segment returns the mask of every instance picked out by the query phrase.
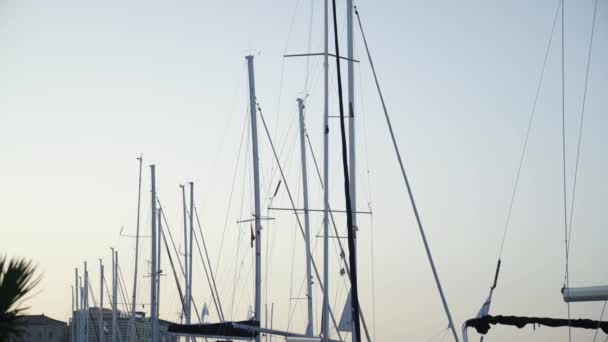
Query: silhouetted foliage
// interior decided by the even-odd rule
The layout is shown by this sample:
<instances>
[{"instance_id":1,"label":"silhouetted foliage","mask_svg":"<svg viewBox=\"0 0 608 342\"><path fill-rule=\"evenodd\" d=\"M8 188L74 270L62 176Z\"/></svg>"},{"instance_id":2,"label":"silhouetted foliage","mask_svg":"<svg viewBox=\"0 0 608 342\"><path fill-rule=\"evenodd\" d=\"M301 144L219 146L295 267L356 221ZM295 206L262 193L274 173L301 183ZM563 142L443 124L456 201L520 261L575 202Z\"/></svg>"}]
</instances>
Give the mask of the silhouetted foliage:
<instances>
[{"instance_id":1,"label":"silhouetted foliage","mask_svg":"<svg viewBox=\"0 0 608 342\"><path fill-rule=\"evenodd\" d=\"M39 282L40 278L36 276L36 268L30 260L16 258L9 260L4 256L0 256L0 341L7 341L19 335L23 330L23 320L20 319L22 314L28 308L22 306L23 302L33 289Z\"/></svg>"}]
</instances>

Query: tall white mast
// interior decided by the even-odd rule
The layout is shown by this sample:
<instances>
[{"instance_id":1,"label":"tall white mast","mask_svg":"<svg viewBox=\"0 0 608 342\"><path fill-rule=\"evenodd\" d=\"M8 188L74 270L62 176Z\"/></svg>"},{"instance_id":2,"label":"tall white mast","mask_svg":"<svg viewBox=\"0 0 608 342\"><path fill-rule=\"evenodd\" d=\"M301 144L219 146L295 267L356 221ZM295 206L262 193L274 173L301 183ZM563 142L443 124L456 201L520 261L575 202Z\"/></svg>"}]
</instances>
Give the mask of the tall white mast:
<instances>
[{"instance_id":1,"label":"tall white mast","mask_svg":"<svg viewBox=\"0 0 608 342\"><path fill-rule=\"evenodd\" d=\"M134 270L133 281L132 304L130 322L130 336L131 342L136 342L136 318L135 320L136 312L137 285L138 273L138 263L139 241L140 217L141 191L142 167L142 163L143 159L141 155L137 159L139 162L139 170L138 191L137 214L136 228L135 245L135 255Z\"/></svg>"},{"instance_id":2,"label":"tall white mast","mask_svg":"<svg viewBox=\"0 0 608 342\"><path fill-rule=\"evenodd\" d=\"M347 49L348 89L348 99L349 147L349 178L351 210L351 220L353 228L354 254L354 259L356 263L357 215L356 178L356 151L355 128L354 107L355 103L354 88L354 56L353 13L354 9L353 4L353 0L347 0ZM353 325L351 329L352 336L352 340L356 341L356 329L354 325L356 320L352 319Z\"/></svg>"},{"instance_id":3,"label":"tall white mast","mask_svg":"<svg viewBox=\"0 0 608 342\"><path fill-rule=\"evenodd\" d=\"M151 342L158 342L158 320L156 307L157 305L156 291L157 271L157 246L156 211L156 195L155 172L155 165L150 165L151 177L151 260L152 258L151 267L151 284L150 288L151 292L151 310L150 308L151 316Z\"/></svg>"},{"instance_id":4,"label":"tall white mast","mask_svg":"<svg viewBox=\"0 0 608 342\"><path fill-rule=\"evenodd\" d=\"M162 208L159 203L159 207L157 210L157 215L158 237L157 262L158 268L156 286L156 299L157 303L156 308L156 313L155 317L159 318L160 291L160 286L161 264L161 250L162 235L163 237L162 230L162 224L161 220L162 212Z\"/></svg>"},{"instance_id":5,"label":"tall white mast","mask_svg":"<svg viewBox=\"0 0 608 342\"><path fill-rule=\"evenodd\" d=\"M307 287L306 291L307 309L307 316L308 320L305 334L308 336L313 336L313 309L312 286L311 261L310 236L308 192L307 169L307 164L305 140L306 128L305 130L304 111L304 106L303 99L299 98L297 100L298 106L300 130L300 142L301 164L303 187L303 201L305 233L306 265L306 277Z\"/></svg>"},{"instance_id":6,"label":"tall white mast","mask_svg":"<svg viewBox=\"0 0 608 342\"><path fill-rule=\"evenodd\" d=\"M253 55L246 56L248 64L249 87L250 93L250 116L252 135L254 190L255 214L254 212L255 229L255 304L254 319L259 322L261 317L261 229L261 214L260 201L259 168L258 144L257 129L257 110L255 90ZM259 333L256 337L256 342L260 341Z\"/></svg>"},{"instance_id":7,"label":"tall white mast","mask_svg":"<svg viewBox=\"0 0 608 342\"><path fill-rule=\"evenodd\" d=\"M80 317L79 313L80 309L79 302L79 295L78 293L80 288L79 285L79 281L78 268L75 268L75 284L74 293L75 309L73 315L73 323L75 327L74 332L74 334L76 338L76 340L80 341Z\"/></svg>"},{"instance_id":8,"label":"tall white mast","mask_svg":"<svg viewBox=\"0 0 608 342\"><path fill-rule=\"evenodd\" d=\"M80 341L84 342L85 340L84 335L85 337L85 331L84 327L85 321L83 320L87 317L84 314L84 295L83 280L81 276L79 279L80 287L79 292L80 290L80 306L79 317L80 315L79 329Z\"/></svg>"},{"instance_id":9,"label":"tall white mast","mask_svg":"<svg viewBox=\"0 0 608 342\"><path fill-rule=\"evenodd\" d=\"M100 342L104 342L103 321L103 313L104 283L104 268L103 264L102 259L99 259L100 265L100 298L98 322L99 340Z\"/></svg>"},{"instance_id":10,"label":"tall white mast","mask_svg":"<svg viewBox=\"0 0 608 342\"><path fill-rule=\"evenodd\" d=\"M328 298L329 278L328 267L329 235L329 166L329 150L328 146L329 128L328 122L329 112L329 102L328 53L329 16L328 9L328 0L324 0L324 124L323 128L324 140L324 168L323 172L324 196L323 231L323 253L324 257L323 262L324 267L323 284L323 305L322 326L323 342L329 342L329 305Z\"/></svg>"},{"instance_id":11,"label":"tall white mast","mask_svg":"<svg viewBox=\"0 0 608 342\"><path fill-rule=\"evenodd\" d=\"M118 342L117 331L118 327L117 326L117 268L118 256L116 251L111 247L112 257L112 330L111 328L112 336L112 342Z\"/></svg>"},{"instance_id":12,"label":"tall white mast","mask_svg":"<svg viewBox=\"0 0 608 342\"><path fill-rule=\"evenodd\" d=\"M86 340L87 342L88 340L88 336L89 329L88 325L89 321L88 294L88 286L89 288L88 279L88 274L87 263L85 260L84 265L84 278L83 297L84 319L84 336Z\"/></svg>"},{"instance_id":13,"label":"tall white mast","mask_svg":"<svg viewBox=\"0 0 608 342\"><path fill-rule=\"evenodd\" d=\"M190 194L190 205L189 220L190 226L188 251L186 252L188 255L188 259L186 265L187 270L188 268L188 281L187 285L188 297L188 305L187 303L188 311L188 316L189 322L191 319L192 295L193 266L192 264L193 250L193 243L194 221L194 187L193 182L189 182Z\"/></svg>"},{"instance_id":14,"label":"tall white mast","mask_svg":"<svg viewBox=\"0 0 608 342\"><path fill-rule=\"evenodd\" d=\"M72 320L70 326L70 341L73 342L75 341L74 328L75 327L74 320L75 304L74 291L74 287L72 284L71 289L71 306Z\"/></svg>"},{"instance_id":15,"label":"tall white mast","mask_svg":"<svg viewBox=\"0 0 608 342\"><path fill-rule=\"evenodd\" d=\"M183 313L186 325L191 323L189 306L190 308L190 297L188 283L188 228L187 230L188 222L186 204L185 185L180 185L182 193L183 207L183 217L184 239L184 274L185 296L184 301L185 305ZM186 342L190 341L188 335L186 338Z\"/></svg>"}]
</instances>

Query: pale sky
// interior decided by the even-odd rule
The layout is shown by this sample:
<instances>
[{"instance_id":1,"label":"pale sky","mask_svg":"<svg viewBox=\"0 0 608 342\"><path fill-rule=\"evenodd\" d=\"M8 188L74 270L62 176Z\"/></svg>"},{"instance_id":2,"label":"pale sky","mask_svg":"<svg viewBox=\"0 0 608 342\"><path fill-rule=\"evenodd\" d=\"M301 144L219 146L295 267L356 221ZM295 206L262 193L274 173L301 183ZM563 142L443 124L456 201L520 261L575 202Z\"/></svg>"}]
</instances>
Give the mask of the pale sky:
<instances>
[{"instance_id":1,"label":"pale sky","mask_svg":"<svg viewBox=\"0 0 608 342\"><path fill-rule=\"evenodd\" d=\"M30 312L68 320L75 268L88 261L94 296L99 300L99 258L103 258L109 275L111 246L118 248L120 264L130 295L135 241L119 235L135 233L137 197L137 155L144 153L141 230L144 235L150 234L149 163L157 163L157 187L176 243L183 252L180 184L195 180L195 194L212 263L218 264L217 281L226 317L243 320L254 300L248 226L235 221L252 217L252 196L245 54L255 54L257 96L279 152L291 190L301 204L296 98L308 94L306 120L317 160L322 161L322 59L283 59L283 53L322 52L322 1L152 1L0 0L0 253L28 258L38 264L43 277L37 294L27 302ZM558 1L377 1L357 1L386 99L437 267L457 326L478 312L491 284L523 142ZM440 341L447 324L402 181L358 30L355 31L356 81L358 204L361 211L371 206L373 214L359 216L358 254L362 308L376 340ZM502 258L503 266L491 310L493 314L566 317L566 306L561 297L565 266L562 180L561 95L561 23L557 21ZM608 212L604 207L608 194L606 145L608 72L608 2L599 0L589 78L573 221L570 263L571 286L608 284L605 270ZM271 212L263 230L264 304L274 304L274 328L298 331L304 330L305 302L291 297L303 297L304 249L292 213ZM566 97L567 197L570 204L594 0L566 1ZM491 341L566 341L567 329L494 327L488 336ZM332 207L344 208L338 120L331 119L330 185ZM179 301L167 259L163 254L160 317L179 321ZM265 133L259 121L263 208L279 179ZM347 293L331 241L330 304L339 317ZM149 239L142 238L138 306L149 304ZM200 309L205 301L211 308L211 320L217 320L200 260L195 254L194 296ZM322 192L309 154L310 207L322 208ZM572 304L572 317L599 319L602 303ZM338 115L334 64L331 60L331 115ZM319 332L321 293L315 286L315 333ZM288 196L283 186L272 205L289 207ZM345 41L344 1L339 1L341 43ZM315 260L322 265L321 238L313 240ZM311 228L321 235L321 215L313 214ZM575 340L592 339L593 332L573 330Z\"/></svg>"}]
</instances>

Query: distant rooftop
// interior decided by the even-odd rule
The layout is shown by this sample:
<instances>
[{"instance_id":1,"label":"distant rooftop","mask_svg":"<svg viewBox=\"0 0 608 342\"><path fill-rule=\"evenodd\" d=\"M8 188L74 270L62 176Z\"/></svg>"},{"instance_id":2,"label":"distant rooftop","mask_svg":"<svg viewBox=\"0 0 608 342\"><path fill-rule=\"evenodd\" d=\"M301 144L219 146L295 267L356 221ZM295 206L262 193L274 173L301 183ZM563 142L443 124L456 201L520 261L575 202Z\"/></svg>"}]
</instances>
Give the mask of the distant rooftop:
<instances>
[{"instance_id":1,"label":"distant rooftop","mask_svg":"<svg viewBox=\"0 0 608 342\"><path fill-rule=\"evenodd\" d=\"M27 325L62 325L66 327L67 323L59 320L54 319L44 315L45 314L40 314L42 315L25 315L20 318L20 320L24 321Z\"/></svg>"}]
</instances>

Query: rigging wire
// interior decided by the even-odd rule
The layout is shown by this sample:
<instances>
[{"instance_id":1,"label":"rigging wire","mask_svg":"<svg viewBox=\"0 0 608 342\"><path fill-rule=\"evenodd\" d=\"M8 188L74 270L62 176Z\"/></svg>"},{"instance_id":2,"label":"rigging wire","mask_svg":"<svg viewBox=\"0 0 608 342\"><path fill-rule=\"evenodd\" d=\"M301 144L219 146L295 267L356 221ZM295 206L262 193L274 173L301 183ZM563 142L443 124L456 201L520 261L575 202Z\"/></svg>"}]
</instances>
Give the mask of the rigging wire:
<instances>
[{"instance_id":1,"label":"rigging wire","mask_svg":"<svg viewBox=\"0 0 608 342\"><path fill-rule=\"evenodd\" d=\"M217 167L218 161L224 149L225 140L228 135L228 129L233 126L231 124L235 113L237 112L236 108L239 102L232 99L237 98L244 85L243 79L246 73L246 64L244 63L238 78L238 82L234 86L230 100L230 109L228 112L228 117L226 121L220 137L220 140L216 148L215 156L211 165L210 179L214 179L217 171ZM215 190L217 185L215 182L212 190ZM205 203L203 198L203 203L200 204L204 207ZM211 192L214 193L215 191Z\"/></svg>"},{"instance_id":2,"label":"rigging wire","mask_svg":"<svg viewBox=\"0 0 608 342\"><path fill-rule=\"evenodd\" d=\"M112 306L116 304L113 303L112 297L109 291L109 288L107 284L107 279L108 278L104 277L104 282L106 290L106 292L108 296L108 301ZM118 341L121 342L122 340L122 339L119 328L118 327L114 325L113 318L112 320L112 329L117 329L117 331ZM118 311L117 314L118 316Z\"/></svg>"},{"instance_id":3,"label":"rigging wire","mask_svg":"<svg viewBox=\"0 0 608 342\"><path fill-rule=\"evenodd\" d=\"M429 338L424 341L427 342L428 342L441 338L440 341L443 341L448 334L450 329L449 326L445 328L443 328Z\"/></svg>"},{"instance_id":4,"label":"rigging wire","mask_svg":"<svg viewBox=\"0 0 608 342\"><path fill-rule=\"evenodd\" d=\"M376 340L376 311L375 288L375 262L374 255L375 257L374 246L374 219L372 207L373 200L371 182L371 176L369 156L368 143L367 126L364 96L359 95L360 104L359 111L363 121L363 130L366 173L368 200L367 205L370 212L370 246L371 254L370 258L371 264L371 279L372 301L372 319L373 339ZM364 94L362 85L363 81L358 82L359 88L358 94ZM358 79L362 80L361 66L357 66L357 70L359 75Z\"/></svg>"},{"instance_id":5,"label":"rigging wire","mask_svg":"<svg viewBox=\"0 0 608 342\"><path fill-rule=\"evenodd\" d=\"M286 54L292 34L296 16L299 7L302 0L297 0L291 17L291 21L289 27L283 50L283 56L281 60L281 70L279 84L279 88L277 104L277 110L276 114L275 127L278 127L280 116L281 118L280 112L283 90L283 86L285 70L285 59L284 55ZM271 167L271 174L273 176L276 168L274 163ZM276 140L278 132L278 130L274 133L273 139ZM271 180L273 179L271 175ZM269 183L272 184L272 182Z\"/></svg>"},{"instance_id":6,"label":"rigging wire","mask_svg":"<svg viewBox=\"0 0 608 342\"><path fill-rule=\"evenodd\" d=\"M238 224L237 245L235 260L235 268L234 275L232 296L231 301L231 320L233 316L234 305L235 299L236 287L240 278L241 269L238 267L242 265L242 261L239 265L239 254L241 246L242 232L242 228ZM243 135L246 139L245 140L245 146L243 162L244 163L242 179L241 200L239 212L239 217L242 217L243 211L245 194L246 182L246 176L249 163L248 162L249 158L247 158L249 155L249 130L244 130ZM239 168L235 166L235 175L236 177L236 172ZM247 117L244 121L247 123L249 119Z\"/></svg>"},{"instance_id":7,"label":"rigging wire","mask_svg":"<svg viewBox=\"0 0 608 342\"><path fill-rule=\"evenodd\" d=\"M270 144L277 167L285 184L285 188L287 192L291 205L294 210L296 209L294 200L292 195L286 182L284 173L279 160L276 150L272 141L270 133L258 102L257 109L261 118L266 135L269 140ZM312 265L316 276L320 286L323 287L316 264L313 258ZM329 311L330 317L334 326L337 328L338 325L333 314L330 306ZM297 214L295 214L301 234L304 235L304 230ZM339 340L342 340L342 338L339 330L336 330Z\"/></svg>"},{"instance_id":8,"label":"rigging wire","mask_svg":"<svg viewBox=\"0 0 608 342\"><path fill-rule=\"evenodd\" d=\"M118 282L119 292L122 297L123 301L123 305L125 310L125 312L129 312L130 304L128 300L128 297L124 279L121 268L120 269L120 264L117 263L118 273Z\"/></svg>"},{"instance_id":9,"label":"rigging wire","mask_svg":"<svg viewBox=\"0 0 608 342\"><path fill-rule=\"evenodd\" d=\"M300 285L299 289L297 293L297 297L300 297L302 293L304 286L306 282L306 276L304 276ZM296 307L295 309L295 306L288 314L288 322L289 326L290 326L294 316ZM311 255L315 255L318 250L318 241L316 238L315 241L314 246L311 246ZM322 229L322 225L320 225L318 231L317 229L317 233L320 233ZM318 320L322 317L317 317L317 321ZM296 225L297 227L297 222Z\"/></svg>"},{"instance_id":10,"label":"rigging wire","mask_svg":"<svg viewBox=\"0 0 608 342\"><path fill-rule=\"evenodd\" d=\"M601 321L603 317L606 307L606 306L608 302L606 301L604 301L604 302L600 316L600 317L598 320L598 326L596 330L594 335L593 342L595 342L600 328Z\"/></svg>"},{"instance_id":11,"label":"rigging wire","mask_svg":"<svg viewBox=\"0 0 608 342\"><path fill-rule=\"evenodd\" d=\"M291 305L294 298L293 291L293 283L295 264L295 260L297 228L297 222L294 222L293 231L291 254L291 262L290 283L289 298L288 313L291 312ZM301 170L298 170L298 180L296 190L296 198L300 199L300 188L302 175ZM287 331L289 331L290 323L292 322L288 322ZM296 305L294 305L294 311L297 306L298 302L296 300ZM274 242L273 247L270 251L274 250ZM300 293L296 296L299 297Z\"/></svg>"},{"instance_id":12,"label":"rigging wire","mask_svg":"<svg viewBox=\"0 0 608 342\"><path fill-rule=\"evenodd\" d=\"M97 324L91 324L91 327L92 325L94 331L93 331L95 338L98 342L100 342L99 333ZM94 306L98 306L96 299L93 292L93 290L90 281L88 285L91 297L92 297ZM88 317L91 323L93 323L94 319L91 311L89 307L88 316ZM86 335L90 336L88 333Z\"/></svg>"},{"instance_id":13,"label":"rigging wire","mask_svg":"<svg viewBox=\"0 0 608 342\"><path fill-rule=\"evenodd\" d=\"M313 162L322 190L324 186L319 167L312 145L311 140L306 132L305 136ZM344 257L344 249L341 242L339 238L336 239L339 249L339 255L344 265L345 270L348 275L350 281L349 263ZM360 315L364 330L368 341L372 341L371 340L367 325L363 311L360 311ZM340 236L339 235L337 227L333 213L330 206L329 210L329 214L330 220L336 236Z\"/></svg>"},{"instance_id":14,"label":"rigging wire","mask_svg":"<svg viewBox=\"0 0 608 342\"><path fill-rule=\"evenodd\" d=\"M420 234L434 278L436 285L438 291L455 340L458 342L458 337L447 302L431 253L422 224L420 216L414 199L413 194L405 169L402 157L398 147L388 112L381 90L373 62L362 26L361 20L357 9L355 6L355 11L368 59L374 78L376 86L380 99L395 153L397 158L413 211L416 219Z\"/></svg>"},{"instance_id":15,"label":"rigging wire","mask_svg":"<svg viewBox=\"0 0 608 342\"><path fill-rule=\"evenodd\" d=\"M236 183L237 173L241 154L243 142L245 135L245 130L248 122L246 117L243 121L243 126L241 136L241 141L240 141L237 155L237 159L235 164L232 183L225 217L224 224L221 241L219 246L218 255L215 267L215 273L217 274L219 267L219 262L221 258L224 241L226 230L228 223L229 214L234 192L234 187Z\"/></svg>"},{"instance_id":16,"label":"rigging wire","mask_svg":"<svg viewBox=\"0 0 608 342\"><path fill-rule=\"evenodd\" d=\"M165 248L171 267L178 292L179 297L182 311L180 315L180 319L186 311L186 305L184 299L184 295L181 288L176 271L171 253L169 252L169 248L166 237L164 231L167 228L163 227L160 231ZM161 214L165 212L162 210ZM199 319L200 322L200 316ZM198 317L198 312L197 315Z\"/></svg>"},{"instance_id":17,"label":"rigging wire","mask_svg":"<svg viewBox=\"0 0 608 342\"><path fill-rule=\"evenodd\" d=\"M593 17L592 21L589 46L587 56L587 61L584 88L581 109L579 129L575 167L570 210L569 224L566 226L567 230L566 235L566 286L569 286L569 256L571 245L572 223L574 213L576 189L580 159L585 109L588 87L590 66L594 37L597 12L597 0L594 1ZM563 56L564 52L563 43L563 27L562 29L562 87L564 87L563 67ZM564 201L566 201L565 194L565 130L564 133ZM605 300L599 320L601 321L606 306L606 302ZM598 329L596 329L593 341L596 339L599 327L598 323ZM570 306L568 301L568 317L570 320ZM569 337L571 338L569 326ZM564 96L563 89L562 90L562 96Z\"/></svg>"},{"instance_id":18,"label":"rigging wire","mask_svg":"<svg viewBox=\"0 0 608 342\"><path fill-rule=\"evenodd\" d=\"M506 220L500 245L498 259L501 259L509 227L513 207L519 184L522 168L525 158L531 130L536 111L537 106L541 91L550 50L552 44L554 33L557 23L558 16L561 8L561 0L558 0L558 3L553 20L552 27L549 36L548 42L546 47L540 74L527 126L526 133L517 171L513 190L511 196Z\"/></svg>"},{"instance_id":19,"label":"rigging wire","mask_svg":"<svg viewBox=\"0 0 608 342\"><path fill-rule=\"evenodd\" d=\"M176 256L179 256L179 253L174 242L172 235L171 230L168 224L165 214L165 210L163 209L161 212L162 219L164 223L161 233L163 233L163 237L166 235L162 232L167 231L174 250ZM199 320L200 323L201 319L198 308L195 301L193 296L191 296L190 301L192 304ZM179 257L177 257L178 264L182 273L183 277L185 273ZM160 199L157 195L157 201L159 208L164 208L160 201ZM168 254L168 247L166 247L167 251ZM176 277L176 283L178 280Z\"/></svg>"},{"instance_id":20,"label":"rigging wire","mask_svg":"<svg viewBox=\"0 0 608 342\"><path fill-rule=\"evenodd\" d=\"M497 261L493 283L491 287L489 296L490 300L498 281L504 247L510 226L510 222L517 192L519 187L519 183L523 166L528 148L529 139L533 124L537 106L544 78L548 59L558 18L562 4L562 0L558 0L557 8L556 8L548 41L545 51L538 81L527 126L523 145L519 160L514 184L510 199L506 218L501 239ZM484 336L482 336L480 341L484 341Z\"/></svg>"},{"instance_id":21,"label":"rigging wire","mask_svg":"<svg viewBox=\"0 0 608 342\"><path fill-rule=\"evenodd\" d=\"M206 277L208 284L212 297L213 302L219 319L223 322L224 320L223 316L223 312L221 308L221 303L218 296L217 298L212 284L210 274L209 276L209 271L205 262L199 242L198 238L195 233L193 236L196 244L197 249ZM199 225L200 230L200 223L197 212L195 207L196 218ZM203 238L203 246L205 246ZM206 253L206 246L205 251Z\"/></svg>"},{"instance_id":22,"label":"rigging wire","mask_svg":"<svg viewBox=\"0 0 608 342\"><path fill-rule=\"evenodd\" d=\"M249 203L249 209L247 210L248 216L244 216L243 213L245 202L245 198L252 198L251 193L252 184L251 183L251 177L246 176L251 173L249 171L251 158L249 158L251 149L249 148L251 141L249 138L250 131L247 129L247 139L245 149L245 157L243 160L244 164L242 178L241 202L240 207L239 217L249 217L250 213L252 212L251 203ZM255 260L254 259L253 240L250 240L251 246L251 264L247 271L244 278L242 276L244 267L246 266L245 262L248 257L246 250L243 254L238 270L235 269L235 272L238 272L238 276L235 274L236 281L234 291L236 291L236 287L243 278L245 282L241 291L237 304L241 302L240 299L248 283L249 275L250 272L254 267ZM239 246L243 246L240 241L245 237L249 236L249 234L240 234L238 235L239 243L238 241ZM253 232L253 228L250 224L251 234L251 239L256 238ZM245 244L246 247L249 244ZM238 263L238 258L236 262Z\"/></svg>"},{"instance_id":23,"label":"rigging wire","mask_svg":"<svg viewBox=\"0 0 608 342\"><path fill-rule=\"evenodd\" d=\"M292 248L291 247L292 255L291 262L290 283L289 294L289 298L288 313L292 313L292 301L294 296L293 293L293 282L295 257L295 248L297 233L296 229L293 229ZM286 331L290 331L291 318L288 322ZM295 306L294 306L294 310L297 305L297 301ZM299 298L299 294L298 292L298 296Z\"/></svg>"},{"instance_id":24,"label":"rigging wire","mask_svg":"<svg viewBox=\"0 0 608 342\"><path fill-rule=\"evenodd\" d=\"M569 288L569 260L568 237L568 223L567 200L567 189L566 180L567 176L566 171L566 134L565 111L565 0L562 0L561 23L562 24L561 31L561 76L562 106L562 145L563 189L564 228L565 246L565 272L564 287ZM572 339L572 333L570 323L571 318L570 301L567 302L568 332L568 337L570 342Z\"/></svg>"},{"instance_id":25,"label":"rigging wire","mask_svg":"<svg viewBox=\"0 0 608 342\"><path fill-rule=\"evenodd\" d=\"M314 7L315 1L310 1L310 7L309 28L308 35L307 50L307 54L311 54L312 33L314 13ZM308 92L308 85L310 73L310 56L306 56L306 70L303 90L306 95Z\"/></svg>"},{"instance_id":26,"label":"rigging wire","mask_svg":"<svg viewBox=\"0 0 608 342\"><path fill-rule=\"evenodd\" d=\"M277 230L273 228L272 235L268 235L266 242L266 253L265 255L266 259L265 264L266 264L264 285L265 293L265 302L267 303L269 297L268 292L272 284L266 280L272 275L272 266L270 262L276 241ZM281 146L281 150L279 153L280 158L282 158L283 154L289 151L293 151L293 147L297 141L296 136L297 130L294 125L295 121L294 119L298 115L293 115L283 140L285 143ZM266 193L268 194L272 193L272 187L276 173L276 166L272 172ZM288 153L286 159L284 160L284 164L290 165L290 162L294 155L294 153ZM274 198L274 196L268 199L267 216L270 216L269 211ZM268 221L267 227L269 228L272 221ZM279 177L279 185L282 184L282 179ZM299 194L299 182L297 190ZM267 229L268 233L272 230ZM275 189L278 191L278 187Z\"/></svg>"},{"instance_id":27,"label":"rigging wire","mask_svg":"<svg viewBox=\"0 0 608 342\"><path fill-rule=\"evenodd\" d=\"M580 118L579 130L577 148L576 160L575 164L574 177L570 210L568 240L568 251L570 251L572 227L577 180L580 159L581 147L585 109L589 79L589 75L592 50L593 46L597 12L597 7L598 1L594 0L594 5L593 16L591 28L590 41L587 56L587 61L583 97Z\"/></svg>"},{"instance_id":28,"label":"rigging wire","mask_svg":"<svg viewBox=\"0 0 608 342\"><path fill-rule=\"evenodd\" d=\"M217 303L219 307L219 312L218 312L221 316L221 321L225 320L218 291L210 260L202 230L202 228L198 213L197 207L194 205L194 211L198 226L200 235L206 258L207 258L207 263L211 278L213 284L212 295L214 291L217 299ZM200 252L200 247L197 239L196 243L199 248L199 254ZM205 266L204 260L202 260L203 264ZM200 258L202 259L202 254Z\"/></svg>"}]
</instances>

